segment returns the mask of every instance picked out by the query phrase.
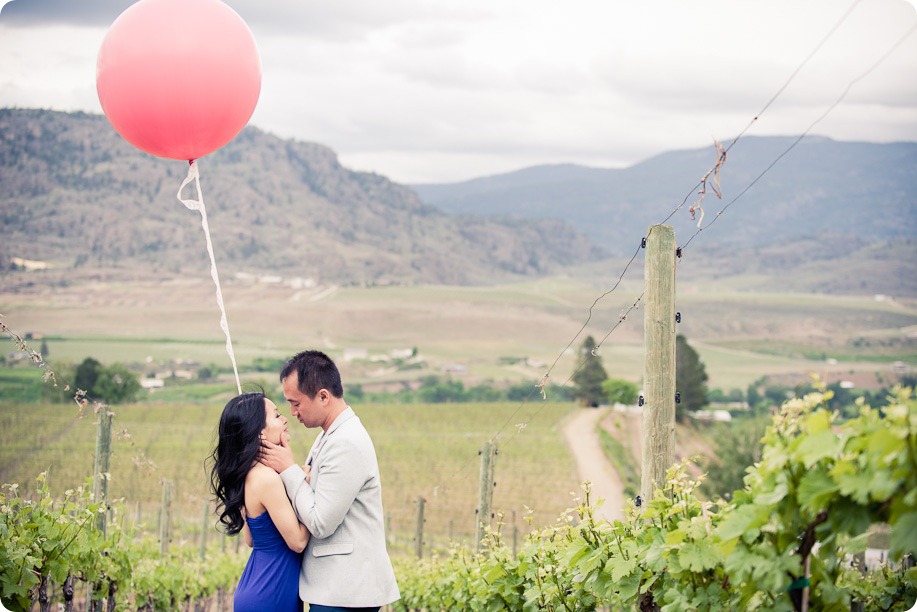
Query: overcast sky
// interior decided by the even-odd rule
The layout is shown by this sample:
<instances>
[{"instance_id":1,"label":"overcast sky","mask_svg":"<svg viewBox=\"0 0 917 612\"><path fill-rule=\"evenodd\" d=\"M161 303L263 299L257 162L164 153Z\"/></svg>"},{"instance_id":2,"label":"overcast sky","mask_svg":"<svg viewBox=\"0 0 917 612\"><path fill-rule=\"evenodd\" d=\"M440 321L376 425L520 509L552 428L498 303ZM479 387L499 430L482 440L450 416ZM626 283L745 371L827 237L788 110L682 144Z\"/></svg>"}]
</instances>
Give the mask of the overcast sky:
<instances>
[{"instance_id":1,"label":"overcast sky","mask_svg":"<svg viewBox=\"0 0 917 612\"><path fill-rule=\"evenodd\" d=\"M538 164L570 162L603 167L624 167L666 150L711 146L713 139L728 141L746 126L852 5L850 16L748 133L752 135L794 135L802 132L917 22L917 11L910 0L651 0L622 2L609 0L226 0L251 27L264 65L262 91L251 124L281 137L327 144L352 169L377 172L401 183L458 181ZM34 107L102 113L95 89L95 61L105 31L131 0L0 0L0 107ZM841 140L917 142L917 36L915 32L878 69L854 85L844 102L812 132Z\"/></svg>"}]
</instances>

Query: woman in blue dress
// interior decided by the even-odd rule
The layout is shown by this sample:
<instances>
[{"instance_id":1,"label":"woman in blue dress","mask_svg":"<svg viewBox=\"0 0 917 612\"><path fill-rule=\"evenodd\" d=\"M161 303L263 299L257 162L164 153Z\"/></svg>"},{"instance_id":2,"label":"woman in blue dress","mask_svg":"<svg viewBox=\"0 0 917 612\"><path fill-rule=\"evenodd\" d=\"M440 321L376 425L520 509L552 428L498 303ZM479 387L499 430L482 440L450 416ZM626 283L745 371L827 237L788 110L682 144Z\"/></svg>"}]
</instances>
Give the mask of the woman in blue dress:
<instances>
[{"instance_id":1,"label":"woman in blue dress","mask_svg":"<svg viewBox=\"0 0 917 612\"><path fill-rule=\"evenodd\" d=\"M287 420L263 393L247 393L234 398L225 405L219 424L217 445L212 454L211 487L218 500L219 520L229 535L242 533L246 542L253 549L235 592L234 612L276 611L281 612L297 612L303 609L298 592L302 553L308 541L309 533L296 516L279 475L274 470L257 462L262 438L280 445L282 437L288 439Z\"/></svg>"}]
</instances>

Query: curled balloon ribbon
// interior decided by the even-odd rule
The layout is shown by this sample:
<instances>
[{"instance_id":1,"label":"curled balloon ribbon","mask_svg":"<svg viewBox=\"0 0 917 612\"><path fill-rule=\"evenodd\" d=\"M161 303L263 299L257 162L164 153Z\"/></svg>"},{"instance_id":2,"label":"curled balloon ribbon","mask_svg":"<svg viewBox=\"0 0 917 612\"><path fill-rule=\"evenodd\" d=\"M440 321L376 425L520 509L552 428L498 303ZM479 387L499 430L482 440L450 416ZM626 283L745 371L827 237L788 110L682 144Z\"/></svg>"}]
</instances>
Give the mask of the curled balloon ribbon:
<instances>
[{"instance_id":1,"label":"curled balloon ribbon","mask_svg":"<svg viewBox=\"0 0 917 612\"><path fill-rule=\"evenodd\" d=\"M202 227L206 238L206 244L211 264L211 276L215 284L217 302L221 312L220 326L226 337L226 349L232 363L239 395L242 395L241 386L225 309L209 228L205 206L201 188L198 167L195 161L191 159L187 176L183 181L177 195L178 199L190 210L200 211ZM186 186L193 180L197 191L197 199L182 199L182 193Z\"/></svg>"}]
</instances>

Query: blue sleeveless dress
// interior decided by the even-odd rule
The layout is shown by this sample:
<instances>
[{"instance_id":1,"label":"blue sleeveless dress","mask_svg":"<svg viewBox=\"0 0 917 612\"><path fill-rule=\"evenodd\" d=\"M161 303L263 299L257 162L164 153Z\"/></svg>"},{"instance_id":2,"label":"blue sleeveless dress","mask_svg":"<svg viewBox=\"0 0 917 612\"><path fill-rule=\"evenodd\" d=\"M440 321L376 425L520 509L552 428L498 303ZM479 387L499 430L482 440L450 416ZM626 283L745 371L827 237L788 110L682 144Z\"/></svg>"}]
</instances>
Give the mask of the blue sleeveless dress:
<instances>
[{"instance_id":1,"label":"blue sleeveless dress","mask_svg":"<svg viewBox=\"0 0 917 612\"><path fill-rule=\"evenodd\" d=\"M267 512L247 520L253 538L253 548L234 595L234 612L261 612L265 611L288 612L298 612L302 610L302 604L299 597L299 577L302 555L289 548Z\"/></svg>"}]
</instances>

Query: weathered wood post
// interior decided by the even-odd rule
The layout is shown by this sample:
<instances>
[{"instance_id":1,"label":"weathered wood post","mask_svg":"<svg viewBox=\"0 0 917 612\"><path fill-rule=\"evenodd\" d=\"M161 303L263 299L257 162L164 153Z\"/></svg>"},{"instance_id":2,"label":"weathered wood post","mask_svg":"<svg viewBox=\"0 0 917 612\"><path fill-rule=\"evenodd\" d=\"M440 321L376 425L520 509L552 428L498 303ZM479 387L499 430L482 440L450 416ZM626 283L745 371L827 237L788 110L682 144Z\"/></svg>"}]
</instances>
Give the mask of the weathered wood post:
<instances>
[{"instance_id":1,"label":"weathered wood post","mask_svg":"<svg viewBox=\"0 0 917 612\"><path fill-rule=\"evenodd\" d=\"M107 533L107 520L108 516L107 501L108 482L110 475L111 438L112 422L112 414L104 404L97 404L98 411L97 434L97 441L93 472L93 500L101 505L101 509L96 518L96 526L104 537ZM89 610L101 610L102 602L94 592L94 585L90 582L87 586L87 606Z\"/></svg>"},{"instance_id":2,"label":"weathered wood post","mask_svg":"<svg viewBox=\"0 0 917 612\"><path fill-rule=\"evenodd\" d=\"M418 510L415 537L415 552L418 559L422 558L423 550L423 536L425 519L424 518L424 510L425 500L421 495L417 499Z\"/></svg>"},{"instance_id":3,"label":"weathered wood post","mask_svg":"<svg viewBox=\"0 0 917 612\"><path fill-rule=\"evenodd\" d=\"M674 462L675 389L676 371L675 346L675 270L676 248L674 230L671 226L655 225L649 227L646 242L645 269L645 315L644 319L645 341L644 395L643 418L643 446L641 492L643 500L648 501L653 498L654 487L664 487L666 471Z\"/></svg>"},{"instance_id":4,"label":"weathered wood post","mask_svg":"<svg viewBox=\"0 0 917 612\"><path fill-rule=\"evenodd\" d=\"M512 517L513 527L512 544L513 556L515 557L518 553L518 539L519 531L517 523L517 515L516 510L512 510Z\"/></svg>"},{"instance_id":5,"label":"weathered wood post","mask_svg":"<svg viewBox=\"0 0 917 612\"><path fill-rule=\"evenodd\" d=\"M861 552L853 555L853 565L859 570L861 574L865 575L867 571L865 564L865 552ZM863 603L855 599L852 599L850 608L851 612L865 612L865 607Z\"/></svg>"},{"instance_id":6,"label":"weathered wood post","mask_svg":"<svg viewBox=\"0 0 917 612\"><path fill-rule=\"evenodd\" d=\"M492 499L494 483L494 460L496 452L495 444L488 440L479 452L481 459L479 497L476 520L476 551L482 551L482 542L492 517Z\"/></svg>"},{"instance_id":7,"label":"weathered wood post","mask_svg":"<svg viewBox=\"0 0 917 612\"><path fill-rule=\"evenodd\" d=\"M99 409L96 454L94 464L93 498L95 502L100 503L105 510L97 514L97 527L103 534L107 534L107 495L110 472L111 441L112 423L112 413L102 404Z\"/></svg>"},{"instance_id":8,"label":"weathered wood post","mask_svg":"<svg viewBox=\"0 0 917 612\"><path fill-rule=\"evenodd\" d=\"M168 480L163 480L162 504L160 515L160 548L161 554L164 558L168 554L171 536L171 482Z\"/></svg>"},{"instance_id":9,"label":"weathered wood post","mask_svg":"<svg viewBox=\"0 0 917 612\"><path fill-rule=\"evenodd\" d=\"M203 518L201 527L200 550L200 558L203 562L206 556L206 551L209 526L209 520L210 510L209 505L205 500L203 511Z\"/></svg>"}]
</instances>

